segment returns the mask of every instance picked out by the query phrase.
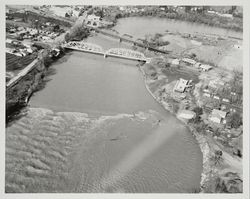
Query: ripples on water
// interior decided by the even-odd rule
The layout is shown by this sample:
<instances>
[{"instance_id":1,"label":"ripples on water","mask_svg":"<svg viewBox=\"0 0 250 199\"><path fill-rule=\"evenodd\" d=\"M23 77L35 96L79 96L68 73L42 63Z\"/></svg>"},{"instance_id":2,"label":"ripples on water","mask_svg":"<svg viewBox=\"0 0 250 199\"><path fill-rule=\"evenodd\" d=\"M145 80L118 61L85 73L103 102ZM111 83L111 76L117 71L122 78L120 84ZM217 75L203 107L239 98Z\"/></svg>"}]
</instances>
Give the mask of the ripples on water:
<instances>
[{"instance_id":1,"label":"ripples on water","mask_svg":"<svg viewBox=\"0 0 250 199\"><path fill-rule=\"evenodd\" d=\"M30 108L25 116L7 127L6 136L6 192L188 192L199 186L200 177L195 173L201 170L201 156L199 149L192 137L182 126L178 126L174 119L158 124L158 115L154 112L143 113L135 115L124 114L108 117L101 117L97 119L90 119L86 114L65 112L58 113L47 109Z\"/></svg>"}]
</instances>

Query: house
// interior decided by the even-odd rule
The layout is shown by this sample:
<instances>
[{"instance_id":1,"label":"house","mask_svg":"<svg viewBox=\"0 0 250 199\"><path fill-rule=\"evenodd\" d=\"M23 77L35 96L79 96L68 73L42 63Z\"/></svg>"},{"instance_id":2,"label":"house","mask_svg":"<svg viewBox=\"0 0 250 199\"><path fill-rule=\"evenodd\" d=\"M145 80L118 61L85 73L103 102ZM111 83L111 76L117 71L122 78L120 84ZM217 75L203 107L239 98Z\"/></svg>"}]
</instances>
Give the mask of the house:
<instances>
[{"instance_id":1,"label":"house","mask_svg":"<svg viewBox=\"0 0 250 199\"><path fill-rule=\"evenodd\" d=\"M220 98L221 97L217 96L212 97L217 100L220 100Z\"/></svg>"},{"instance_id":2,"label":"house","mask_svg":"<svg viewBox=\"0 0 250 199\"><path fill-rule=\"evenodd\" d=\"M195 117L196 115L196 113L192 111L188 110L181 110L178 115L179 117L185 119L189 120Z\"/></svg>"},{"instance_id":3,"label":"house","mask_svg":"<svg viewBox=\"0 0 250 199\"><path fill-rule=\"evenodd\" d=\"M185 90L187 86L189 81L184 79L180 78L180 80L178 80L174 88L174 92L175 91L183 93Z\"/></svg>"},{"instance_id":4,"label":"house","mask_svg":"<svg viewBox=\"0 0 250 199\"><path fill-rule=\"evenodd\" d=\"M226 118L227 112L221 110L215 109L213 109L211 114L210 115L209 120L216 123L220 124L222 120L224 120Z\"/></svg>"},{"instance_id":5,"label":"house","mask_svg":"<svg viewBox=\"0 0 250 199\"><path fill-rule=\"evenodd\" d=\"M100 16L92 15L88 15L87 18L88 20L99 21L100 21Z\"/></svg>"},{"instance_id":6,"label":"house","mask_svg":"<svg viewBox=\"0 0 250 199\"><path fill-rule=\"evenodd\" d=\"M210 81L208 86L212 88L217 88L224 85L225 83L223 81L215 79L216 80L212 80Z\"/></svg>"},{"instance_id":7,"label":"house","mask_svg":"<svg viewBox=\"0 0 250 199\"><path fill-rule=\"evenodd\" d=\"M242 45L235 44L233 47L237 49L242 49Z\"/></svg>"},{"instance_id":8,"label":"house","mask_svg":"<svg viewBox=\"0 0 250 199\"><path fill-rule=\"evenodd\" d=\"M228 103L230 103L230 100L225 98L223 98L222 101Z\"/></svg>"},{"instance_id":9,"label":"house","mask_svg":"<svg viewBox=\"0 0 250 199\"><path fill-rule=\"evenodd\" d=\"M101 27L108 26L113 24L113 22L103 20L100 16L92 15L87 15L84 17L84 21L88 26L95 27Z\"/></svg>"},{"instance_id":10,"label":"house","mask_svg":"<svg viewBox=\"0 0 250 199\"><path fill-rule=\"evenodd\" d=\"M188 58L183 58L182 61L186 63L191 65L195 65L196 63L196 61L192 59Z\"/></svg>"},{"instance_id":11,"label":"house","mask_svg":"<svg viewBox=\"0 0 250 199\"><path fill-rule=\"evenodd\" d=\"M174 59L174 61L173 59L171 63L174 65L179 65L179 59Z\"/></svg>"},{"instance_id":12,"label":"house","mask_svg":"<svg viewBox=\"0 0 250 199\"><path fill-rule=\"evenodd\" d=\"M210 98L211 97L209 93L204 93L203 96L206 97Z\"/></svg>"},{"instance_id":13,"label":"house","mask_svg":"<svg viewBox=\"0 0 250 199\"><path fill-rule=\"evenodd\" d=\"M201 63L197 62L194 66L196 68L200 68Z\"/></svg>"},{"instance_id":14,"label":"house","mask_svg":"<svg viewBox=\"0 0 250 199\"><path fill-rule=\"evenodd\" d=\"M208 65L201 64L199 67L203 70L201 71L208 71L213 68L212 66Z\"/></svg>"}]
</instances>

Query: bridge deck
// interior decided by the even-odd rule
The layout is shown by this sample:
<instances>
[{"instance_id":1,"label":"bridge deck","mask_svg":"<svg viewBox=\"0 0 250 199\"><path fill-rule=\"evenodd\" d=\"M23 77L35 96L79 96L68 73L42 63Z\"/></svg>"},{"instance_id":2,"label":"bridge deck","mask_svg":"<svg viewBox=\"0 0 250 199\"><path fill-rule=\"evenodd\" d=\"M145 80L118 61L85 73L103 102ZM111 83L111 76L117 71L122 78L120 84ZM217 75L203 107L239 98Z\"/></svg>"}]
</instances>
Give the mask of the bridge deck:
<instances>
[{"instance_id":1,"label":"bridge deck","mask_svg":"<svg viewBox=\"0 0 250 199\"><path fill-rule=\"evenodd\" d=\"M78 51L90 53L102 55L106 58L107 57L114 57L127 59L132 60L140 61L144 61L148 63L150 60L150 58L142 57L136 57L123 55L119 54L115 54L115 53L109 50L106 51L106 52L98 50L92 49L81 48L77 47L69 46L65 45L64 47L65 49L69 49ZM128 51L132 51L130 50L128 49Z\"/></svg>"},{"instance_id":2,"label":"bridge deck","mask_svg":"<svg viewBox=\"0 0 250 199\"><path fill-rule=\"evenodd\" d=\"M135 44L140 47L146 48L151 51L157 52L165 54L167 54L170 52L168 51L164 51L156 48L150 47L137 41L139 39L135 40L123 37L119 35L115 34L102 30L98 28L96 28L90 27L93 29L98 32L103 34L109 36L119 39L122 39L120 40Z\"/></svg>"}]
</instances>

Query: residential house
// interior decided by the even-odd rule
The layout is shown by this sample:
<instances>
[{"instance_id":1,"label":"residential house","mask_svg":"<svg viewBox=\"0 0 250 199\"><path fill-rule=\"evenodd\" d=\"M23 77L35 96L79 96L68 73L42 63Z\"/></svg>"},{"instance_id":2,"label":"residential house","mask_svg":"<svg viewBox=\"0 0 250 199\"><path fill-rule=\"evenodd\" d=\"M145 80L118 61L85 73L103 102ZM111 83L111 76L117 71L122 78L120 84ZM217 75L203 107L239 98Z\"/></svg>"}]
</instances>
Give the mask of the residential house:
<instances>
[{"instance_id":1,"label":"residential house","mask_svg":"<svg viewBox=\"0 0 250 199\"><path fill-rule=\"evenodd\" d=\"M186 63L191 65L195 65L196 63L196 61L192 59L188 58L183 58L182 61Z\"/></svg>"},{"instance_id":2,"label":"residential house","mask_svg":"<svg viewBox=\"0 0 250 199\"><path fill-rule=\"evenodd\" d=\"M201 64L199 67L203 70L201 71L208 71L213 68L212 66L208 65Z\"/></svg>"},{"instance_id":3,"label":"residential house","mask_svg":"<svg viewBox=\"0 0 250 199\"><path fill-rule=\"evenodd\" d=\"M173 59L171 63L174 65L179 65L180 61L179 63L179 59L174 59L174 61Z\"/></svg>"},{"instance_id":4,"label":"residential house","mask_svg":"<svg viewBox=\"0 0 250 199\"><path fill-rule=\"evenodd\" d=\"M224 99L223 97L222 102L230 103L230 100L225 98Z\"/></svg>"},{"instance_id":5,"label":"residential house","mask_svg":"<svg viewBox=\"0 0 250 199\"><path fill-rule=\"evenodd\" d=\"M210 98L212 96L208 93L204 93L203 96L206 97Z\"/></svg>"},{"instance_id":6,"label":"residential house","mask_svg":"<svg viewBox=\"0 0 250 199\"><path fill-rule=\"evenodd\" d=\"M196 62L198 63L194 64L195 69L196 68L200 68L201 64L202 63Z\"/></svg>"},{"instance_id":7,"label":"residential house","mask_svg":"<svg viewBox=\"0 0 250 199\"><path fill-rule=\"evenodd\" d=\"M188 110L181 110L178 115L179 117L185 119L189 120L195 117L196 115L196 113L192 111Z\"/></svg>"},{"instance_id":8,"label":"residential house","mask_svg":"<svg viewBox=\"0 0 250 199\"><path fill-rule=\"evenodd\" d=\"M209 120L215 123L216 123L220 124L222 121L222 120L226 121L225 120L227 113L227 112L221 110L215 109L213 109L211 114L210 115Z\"/></svg>"},{"instance_id":9,"label":"residential house","mask_svg":"<svg viewBox=\"0 0 250 199\"><path fill-rule=\"evenodd\" d=\"M217 100L220 100L220 97L215 95L213 98Z\"/></svg>"},{"instance_id":10,"label":"residential house","mask_svg":"<svg viewBox=\"0 0 250 199\"><path fill-rule=\"evenodd\" d=\"M174 92L175 91L183 93L188 85L189 81L184 79L180 78L177 82L174 88Z\"/></svg>"}]
</instances>

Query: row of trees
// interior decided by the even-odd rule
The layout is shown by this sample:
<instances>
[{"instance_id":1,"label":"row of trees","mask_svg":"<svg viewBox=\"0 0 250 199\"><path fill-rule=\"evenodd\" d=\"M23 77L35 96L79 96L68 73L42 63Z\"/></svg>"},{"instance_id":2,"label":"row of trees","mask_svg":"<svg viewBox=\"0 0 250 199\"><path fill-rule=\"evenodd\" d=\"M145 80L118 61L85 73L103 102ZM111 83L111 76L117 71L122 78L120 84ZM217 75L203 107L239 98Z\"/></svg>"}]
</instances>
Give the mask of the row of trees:
<instances>
[{"instance_id":1,"label":"row of trees","mask_svg":"<svg viewBox=\"0 0 250 199\"><path fill-rule=\"evenodd\" d=\"M83 26L76 26L78 27L74 27L69 31L71 32L66 33L65 36L65 40L66 42L73 41L80 41L84 39L85 38L87 38L90 33L88 28Z\"/></svg>"},{"instance_id":2,"label":"row of trees","mask_svg":"<svg viewBox=\"0 0 250 199\"><path fill-rule=\"evenodd\" d=\"M241 18L236 18L230 19L232 18L223 17L215 15L210 15L205 11L209 10L209 6L201 6L200 8L194 9L193 10L193 6L185 6L184 10L179 12L176 8L167 6L164 11L159 10L159 7L155 6L151 6L149 7L145 7L144 11L137 12L133 13L129 13L121 12L120 11L119 18L123 17L136 16L154 16L163 18L167 18L180 20L194 22L198 23L202 23L211 26L215 26L224 28L228 29L232 29L238 31L242 31L243 29L243 22Z\"/></svg>"}]
</instances>

